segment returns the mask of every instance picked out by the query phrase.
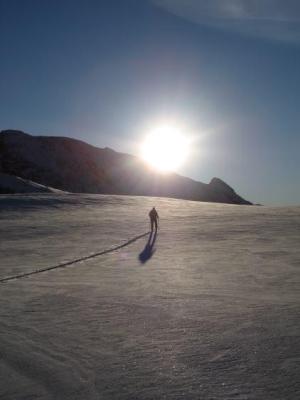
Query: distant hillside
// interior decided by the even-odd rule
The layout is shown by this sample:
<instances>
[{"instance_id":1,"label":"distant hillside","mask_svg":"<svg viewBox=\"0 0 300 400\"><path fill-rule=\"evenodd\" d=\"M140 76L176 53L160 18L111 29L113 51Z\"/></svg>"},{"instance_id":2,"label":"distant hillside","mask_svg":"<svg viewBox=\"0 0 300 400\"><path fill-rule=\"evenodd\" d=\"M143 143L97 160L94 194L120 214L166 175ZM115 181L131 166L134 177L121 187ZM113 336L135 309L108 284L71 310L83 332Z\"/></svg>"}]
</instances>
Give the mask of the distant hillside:
<instances>
[{"instance_id":1,"label":"distant hillside","mask_svg":"<svg viewBox=\"0 0 300 400\"><path fill-rule=\"evenodd\" d=\"M50 187L45 186L32 181L15 176L6 174L4 173L0 173L0 194L9 193L13 194L18 193L67 193L60 190Z\"/></svg>"},{"instance_id":2,"label":"distant hillside","mask_svg":"<svg viewBox=\"0 0 300 400\"><path fill-rule=\"evenodd\" d=\"M7 130L0 132L0 172L16 176L36 182L42 185L53 187L66 191L73 192L138 195L170 197L193 200L237 204L252 204L235 193L233 189L220 179L214 177L208 185L174 173L166 174L161 174L150 169L138 158L134 156L117 152L108 148L101 149L78 140L62 137L32 136L21 131Z\"/></svg>"}]
</instances>

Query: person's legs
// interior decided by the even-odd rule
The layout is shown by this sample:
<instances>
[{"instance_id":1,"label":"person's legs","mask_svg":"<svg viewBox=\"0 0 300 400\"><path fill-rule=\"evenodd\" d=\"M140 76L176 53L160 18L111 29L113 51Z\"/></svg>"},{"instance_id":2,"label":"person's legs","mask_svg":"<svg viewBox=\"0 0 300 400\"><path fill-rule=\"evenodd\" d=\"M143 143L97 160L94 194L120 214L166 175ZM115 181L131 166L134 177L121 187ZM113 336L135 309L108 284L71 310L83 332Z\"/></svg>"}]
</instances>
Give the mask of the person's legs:
<instances>
[{"instance_id":1,"label":"person's legs","mask_svg":"<svg viewBox=\"0 0 300 400\"><path fill-rule=\"evenodd\" d=\"M158 227L157 220L158 219L155 219L154 221L155 227L156 232Z\"/></svg>"},{"instance_id":2,"label":"person's legs","mask_svg":"<svg viewBox=\"0 0 300 400\"><path fill-rule=\"evenodd\" d=\"M154 222L152 218L151 220L151 231L153 231L154 226Z\"/></svg>"}]
</instances>

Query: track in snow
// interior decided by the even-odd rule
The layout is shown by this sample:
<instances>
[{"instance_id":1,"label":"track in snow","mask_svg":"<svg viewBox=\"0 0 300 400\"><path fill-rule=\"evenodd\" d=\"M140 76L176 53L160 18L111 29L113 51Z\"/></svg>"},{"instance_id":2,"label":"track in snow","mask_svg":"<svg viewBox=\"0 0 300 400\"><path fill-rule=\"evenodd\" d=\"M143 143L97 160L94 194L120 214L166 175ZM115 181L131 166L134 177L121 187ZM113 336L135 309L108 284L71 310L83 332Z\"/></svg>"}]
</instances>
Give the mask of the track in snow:
<instances>
[{"instance_id":1,"label":"track in snow","mask_svg":"<svg viewBox=\"0 0 300 400\"><path fill-rule=\"evenodd\" d=\"M45 272L56 269L63 268L73 265L80 262L84 261L103 255L116 251L133 243L149 234L149 231L133 238L122 244L117 246L110 249L103 250L103 251L79 258L52 266L35 270L33 271L15 275L6 277L0 279L0 283L5 283L9 281L18 279Z\"/></svg>"}]
</instances>

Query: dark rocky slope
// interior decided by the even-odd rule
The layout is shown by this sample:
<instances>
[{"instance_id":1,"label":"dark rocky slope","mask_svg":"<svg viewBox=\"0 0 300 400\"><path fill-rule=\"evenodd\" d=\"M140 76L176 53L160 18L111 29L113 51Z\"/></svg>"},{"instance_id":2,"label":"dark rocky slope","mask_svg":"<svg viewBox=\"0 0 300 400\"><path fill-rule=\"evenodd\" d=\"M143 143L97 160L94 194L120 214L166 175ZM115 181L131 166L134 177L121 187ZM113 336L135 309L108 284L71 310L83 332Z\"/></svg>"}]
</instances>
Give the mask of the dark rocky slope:
<instances>
[{"instance_id":1,"label":"dark rocky slope","mask_svg":"<svg viewBox=\"0 0 300 400\"><path fill-rule=\"evenodd\" d=\"M11 193L9 194L24 193L66 193L66 192L50 187L45 186L37 183L30 180L21 178L17 176L5 174L0 172L0 194L6 194Z\"/></svg>"},{"instance_id":2,"label":"dark rocky slope","mask_svg":"<svg viewBox=\"0 0 300 400\"><path fill-rule=\"evenodd\" d=\"M131 155L120 153L107 148L97 148L81 141L69 138L61 137L33 136L19 131L8 130L0 132L0 172L21 177L46 186L54 187L61 190L73 192L159 196L170 197L193 200L237 204L252 204L235 193L233 189L220 179L214 177L208 185L174 173L168 174L161 174L150 169L139 159Z\"/></svg>"}]
</instances>

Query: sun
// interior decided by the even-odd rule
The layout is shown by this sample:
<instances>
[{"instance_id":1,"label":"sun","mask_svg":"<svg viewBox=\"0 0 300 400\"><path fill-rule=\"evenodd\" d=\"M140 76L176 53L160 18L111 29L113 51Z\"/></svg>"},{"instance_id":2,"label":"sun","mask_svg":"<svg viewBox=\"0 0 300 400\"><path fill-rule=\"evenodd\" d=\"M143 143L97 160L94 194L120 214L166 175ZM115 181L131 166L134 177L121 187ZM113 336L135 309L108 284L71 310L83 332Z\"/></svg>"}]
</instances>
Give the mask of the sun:
<instances>
[{"instance_id":1,"label":"sun","mask_svg":"<svg viewBox=\"0 0 300 400\"><path fill-rule=\"evenodd\" d=\"M146 136L141 148L141 157L150 165L156 169L163 172L168 172L175 171L183 164L187 157L188 153L188 139L182 134L178 128L170 125L162 125L153 130Z\"/></svg>"}]
</instances>

